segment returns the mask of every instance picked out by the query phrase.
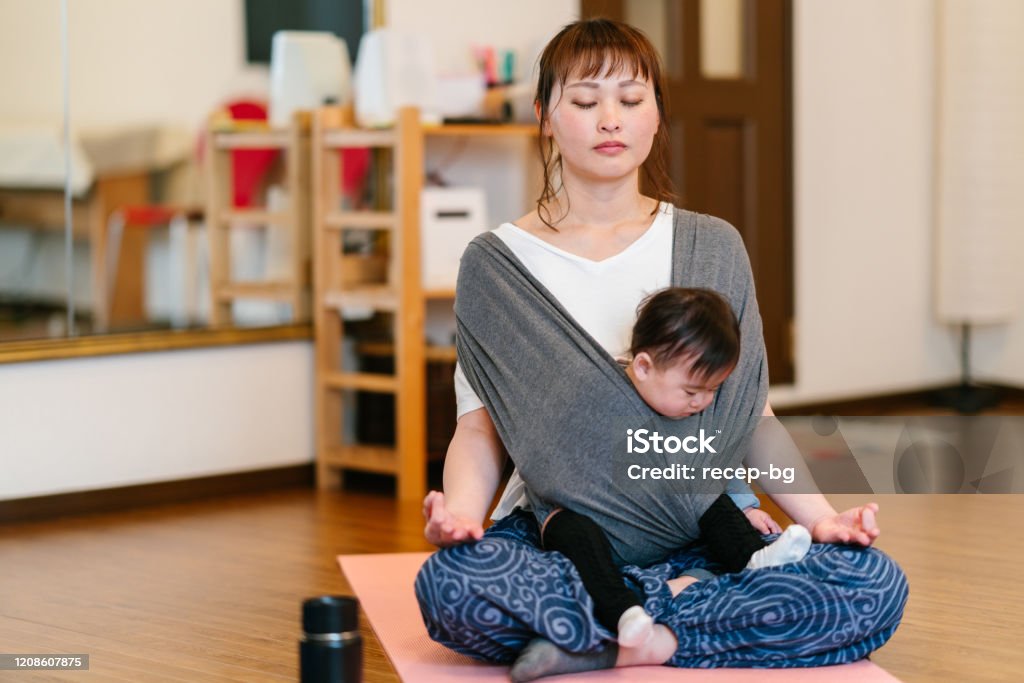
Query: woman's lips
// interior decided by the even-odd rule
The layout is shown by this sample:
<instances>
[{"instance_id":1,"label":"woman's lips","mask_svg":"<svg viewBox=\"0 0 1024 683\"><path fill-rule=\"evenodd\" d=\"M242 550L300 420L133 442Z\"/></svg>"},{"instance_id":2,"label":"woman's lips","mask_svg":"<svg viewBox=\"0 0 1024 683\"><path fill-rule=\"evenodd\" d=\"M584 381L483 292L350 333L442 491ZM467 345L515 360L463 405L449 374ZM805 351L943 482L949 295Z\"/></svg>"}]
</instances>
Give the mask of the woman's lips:
<instances>
[{"instance_id":1,"label":"woman's lips","mask_svg":"<svg viewBox=\"0 0 1024 683\"><path fill-rule=\"evenodd\" d=\"M614 154L622 151L626 149L626 145L620 142L606 142L598 145L594 148L596 152L607 154Z\"/></svg>"}]
</instances>

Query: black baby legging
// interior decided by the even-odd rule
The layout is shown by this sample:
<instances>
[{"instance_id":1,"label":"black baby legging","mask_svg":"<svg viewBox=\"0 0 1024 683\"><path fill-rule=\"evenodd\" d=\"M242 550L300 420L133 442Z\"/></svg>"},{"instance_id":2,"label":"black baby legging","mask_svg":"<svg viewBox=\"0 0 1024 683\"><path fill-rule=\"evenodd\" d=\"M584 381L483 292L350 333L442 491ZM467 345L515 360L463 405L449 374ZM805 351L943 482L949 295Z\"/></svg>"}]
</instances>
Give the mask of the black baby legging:
<instances>
[{"instance_id":1,"label":"black baby legging","mask_svg":"<svg viewBox=\"0 0 1024 683\"><path fill-rule=\"evenodd\" d=\"M635 593L626 586L614 562L610 544L601 528L589 518L570 510L562 509L553 515L544 526L542 541L545 549L560 552L572 562L579 573L584 586L594 601L595 618L604 626L613 632L617 632L619 618L626 609L641 604ZM721 494L698 521L702 539L708 547L710 557L731 573L742 570L755 552L766 546L761 536L727 494Z\"/></svg>"}]
</instances>

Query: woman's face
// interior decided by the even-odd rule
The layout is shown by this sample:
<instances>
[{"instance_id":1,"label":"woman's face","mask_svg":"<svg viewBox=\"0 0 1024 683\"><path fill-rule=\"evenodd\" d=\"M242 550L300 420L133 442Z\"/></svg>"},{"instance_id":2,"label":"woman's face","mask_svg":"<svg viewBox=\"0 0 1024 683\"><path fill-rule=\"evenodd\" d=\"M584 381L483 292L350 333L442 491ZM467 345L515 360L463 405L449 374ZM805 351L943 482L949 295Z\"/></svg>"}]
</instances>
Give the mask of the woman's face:
<instances>
[{"instance_id":1,"label":"woman's face","mask_svg":"<svg viewBox=\"0 0 1024 683\"><path fill-rule=\"evenodd\" d=\"M649 154L659 123L659 113L653 87L650 82L632 74L616 73L587 79L570 77L561 88L556 86L551 94L549 117L543 133L553 136L562 157L563 179L567 176L593 180L614 180L636 173Z\"/></svg>"}]
</instances>

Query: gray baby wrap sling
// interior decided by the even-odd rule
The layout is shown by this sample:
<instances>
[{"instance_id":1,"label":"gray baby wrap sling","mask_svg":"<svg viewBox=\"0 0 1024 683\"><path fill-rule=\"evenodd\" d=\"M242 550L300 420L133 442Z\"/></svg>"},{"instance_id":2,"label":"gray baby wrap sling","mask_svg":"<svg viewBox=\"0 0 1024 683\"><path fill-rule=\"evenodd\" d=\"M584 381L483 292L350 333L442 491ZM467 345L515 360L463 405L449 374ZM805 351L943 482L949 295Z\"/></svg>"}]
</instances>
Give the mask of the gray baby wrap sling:
<instances>
[{"instance_id":1,"label":"gray baby wrap sling","mask_svg":"<svg viewBox=\"0 0 1024 683\"><path fill-rule=\"evenodd\" d=\"M487 410L502 441L528 489L532 505L562 506L590 517L605 531L619 562L646 566L689 544L699 536L698 520L717 495L702 487L700 494L666 495L663 488L629 481L621 461L626 428L656 425L658 416L639 396L622 368L570 315L497 236L487 232L472 241L462 256L455 304L458 360L469 382ZM718 391L714 402L703 413L676 421L678 432L728 433L728 424L745 423L762 413L768 382L761 324L747 255L738 232L728 222L675 208L673 230L672 283L677 286L711 288L725 297L735 311L741 327L741 355L736 369ZM674 455L649 455L632 461L659 467L675 462Z\"/></svg>"}]
</instances>

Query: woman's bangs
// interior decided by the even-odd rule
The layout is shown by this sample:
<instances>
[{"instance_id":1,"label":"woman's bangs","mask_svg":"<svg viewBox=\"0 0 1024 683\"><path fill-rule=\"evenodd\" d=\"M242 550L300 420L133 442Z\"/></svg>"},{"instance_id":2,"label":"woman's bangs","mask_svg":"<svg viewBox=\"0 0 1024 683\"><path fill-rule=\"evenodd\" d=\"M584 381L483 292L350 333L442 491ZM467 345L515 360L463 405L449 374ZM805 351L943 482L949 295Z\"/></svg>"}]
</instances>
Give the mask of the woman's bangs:
<instances>
[{"instance_id":1,"label":"woman's bangs","mask_svg":"<svg viewBox=\"0 0 1024 683\"><path fill-rule=\"evenodd\" d=\"M565 84L570 78L583 80L608 77L615 74L626 74L635 79L650 81L651 77L647 65L642 62L636 52L626 45L587 45L571 59L566 59L558 70L560 83Z\"/></svg>"}]
</instances>

